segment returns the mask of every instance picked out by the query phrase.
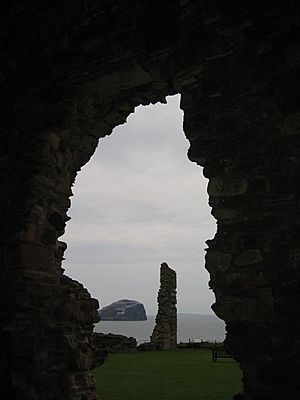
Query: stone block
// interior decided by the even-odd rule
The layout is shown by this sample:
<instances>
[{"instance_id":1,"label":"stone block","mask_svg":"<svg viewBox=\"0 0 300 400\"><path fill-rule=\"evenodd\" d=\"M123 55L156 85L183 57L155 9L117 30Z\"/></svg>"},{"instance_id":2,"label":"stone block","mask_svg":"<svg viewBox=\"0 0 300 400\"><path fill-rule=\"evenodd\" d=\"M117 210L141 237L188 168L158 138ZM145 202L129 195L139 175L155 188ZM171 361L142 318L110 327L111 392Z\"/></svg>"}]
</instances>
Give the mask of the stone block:
<instances>
[{"instance_id":1,"label":"stone block","mask_svg":"<svg viewBox=\"0 0 300 400\"><path fill-rule=\"evenodd\" d=\"M52 251L46 246L31 243L23 243L14 251L13 260L13 264L18 267L36 270L49 270L53 269L54 263L54 259Z\"/></svg>"},{"instance_id":2,"label":"stone block","mask_svg":"<svg viewBox=\"0 0 300 400\"><path fill-rule=\"evenodd\" d=\"M232 255L228 253L221 253L223 252L209 250L206 255L205 258L206 262L205 266L208 271L212 273L218 270L221 272L225 272L230 268L232 257Z\"/></svg>"},{"instance_id":3,"label":"stone block","mask_svg":"<svg viewBox=\"0 0 300 400\"><path fill-rule=\"evenodd\" d=\"M230 223L234 223L246 221L248 217L239 210L232 208L221 206L222 207L218 206L214 207L213 205L212 214L215 218L216 218L218 222L226 224Z\"/></svg>"},{"instance_id":4,"label":"stone block","mask_svg":"<svg viewBox=\"0 0 300 400\"><path fill-rule=\"evenodd\" d=\"M235 264L238 266L242 266L240 267L247 266L257 264L263 261L263 257L260 250L258 249L250 249L244 251L238 255L235 259Z\"/></svg>"},{"instance_id":5,"label":"stone block","mask_svg":"<svg viewBox=\"0 0 300 400\"><path fill-rule=\"evenodd\" d=\"M215 177L210 180L208 187L208 193L210 196L217 197L235 196L244 194L247 190L248 184L246 178L234 177Z\"/></svg>"}]
</instances>

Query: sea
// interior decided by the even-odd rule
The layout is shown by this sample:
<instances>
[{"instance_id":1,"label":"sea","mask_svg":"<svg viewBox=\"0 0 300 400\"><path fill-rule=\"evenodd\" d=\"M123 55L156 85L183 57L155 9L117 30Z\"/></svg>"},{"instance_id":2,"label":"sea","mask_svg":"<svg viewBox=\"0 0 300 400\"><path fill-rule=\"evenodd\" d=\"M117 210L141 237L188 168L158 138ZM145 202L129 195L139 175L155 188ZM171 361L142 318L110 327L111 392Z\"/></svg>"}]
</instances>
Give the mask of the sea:
<instances>
[{"instance_id":1,"label":"sea","mask_svg":"<svg viewBox=\"0 0 300 400\"><path fill-rule=\"evenodd\" d=\"M185 343L190 341L199 342L203 341L222 342L225 338L225 326L224 322L214 315L194 314L178 314L177 319L177 341ZM155 315L148 315L146 321L101 321L95 325L95 332L119 334L136 337L138 344L149 341L155 324Z\"/></svg>"}]
</instances>

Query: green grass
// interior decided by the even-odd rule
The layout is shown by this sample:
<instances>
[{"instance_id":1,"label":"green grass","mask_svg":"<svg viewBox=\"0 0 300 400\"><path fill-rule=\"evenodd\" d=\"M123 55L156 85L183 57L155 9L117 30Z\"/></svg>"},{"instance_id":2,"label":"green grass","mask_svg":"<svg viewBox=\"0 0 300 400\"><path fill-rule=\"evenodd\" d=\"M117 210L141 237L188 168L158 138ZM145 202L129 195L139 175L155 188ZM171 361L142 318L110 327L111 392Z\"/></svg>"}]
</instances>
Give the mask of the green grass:
<instances>
[{"instance_id":1,"label":"green grass","mask_svg":"<svg viewBox=\"0 0 300 400\"><path fill-rule=\"evenodd\" d=\"M241 373L237 364L231 359L221 359L216 363L212 363L211 350L182 350L138 353L122 353L110 354L104 365L94 370L97 384L97 390L101 400L231 400L233 395L241 390Z\"/></svg>"}]
</instances>

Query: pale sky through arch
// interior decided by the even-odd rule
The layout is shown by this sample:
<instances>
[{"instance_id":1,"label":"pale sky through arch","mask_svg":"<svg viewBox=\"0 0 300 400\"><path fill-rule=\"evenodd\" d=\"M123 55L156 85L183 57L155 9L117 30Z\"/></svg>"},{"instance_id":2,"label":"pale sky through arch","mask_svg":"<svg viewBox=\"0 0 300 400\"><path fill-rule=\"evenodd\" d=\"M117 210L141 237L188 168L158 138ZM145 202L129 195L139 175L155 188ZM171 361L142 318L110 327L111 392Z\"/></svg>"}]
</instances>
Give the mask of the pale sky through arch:
<instances>
[{"instance_id":1,"label":"pale sky through arch","mask_svg":"<svg viewBox=\"0 0 300 400\"><path fill-rule=\"evenodd\" d=\"M68 243L64 265L68 275L84 284L91 294L99 300L101 307L122 298L130 298L143 302L148 314L155 314L160 264L165 261L177 271L178 289L178 312L212 314L210 307L214 300L214 295L208 288L209 275L204 268L204 256L205 240L213 238L216 227L215 220L210 214L206 192L207 184L200 167L189 161L186 155L189 145L182 131L182 112L179 108L180 95L167 97L168 103L136 108L135 112L128 117L126 124L116 127L111 135L101 140L95 154L78 175L73 189L72 206L68 213L72 219L68 222L66 232L62 239Z\"/></svg>"}]
</instances>

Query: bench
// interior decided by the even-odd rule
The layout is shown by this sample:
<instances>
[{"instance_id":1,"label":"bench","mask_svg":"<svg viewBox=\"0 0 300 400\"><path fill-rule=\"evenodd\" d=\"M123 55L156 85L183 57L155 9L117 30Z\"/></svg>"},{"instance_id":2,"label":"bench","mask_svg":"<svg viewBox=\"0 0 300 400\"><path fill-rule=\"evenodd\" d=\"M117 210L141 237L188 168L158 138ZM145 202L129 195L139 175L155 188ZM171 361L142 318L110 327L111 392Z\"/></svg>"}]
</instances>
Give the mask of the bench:
<instances>
[{"instance_id":1,"label":"bench","mask_svg":"<svg viewBox=\"0 0 300 400\"><path fill-rule=\"evenodd\" d=\"M217 348L212 348L212 360L213 362L217 362L217 359L220 358L232 358L232 356L228 353L224 347L215 347Z\"/></svg>"}]
</instances>

